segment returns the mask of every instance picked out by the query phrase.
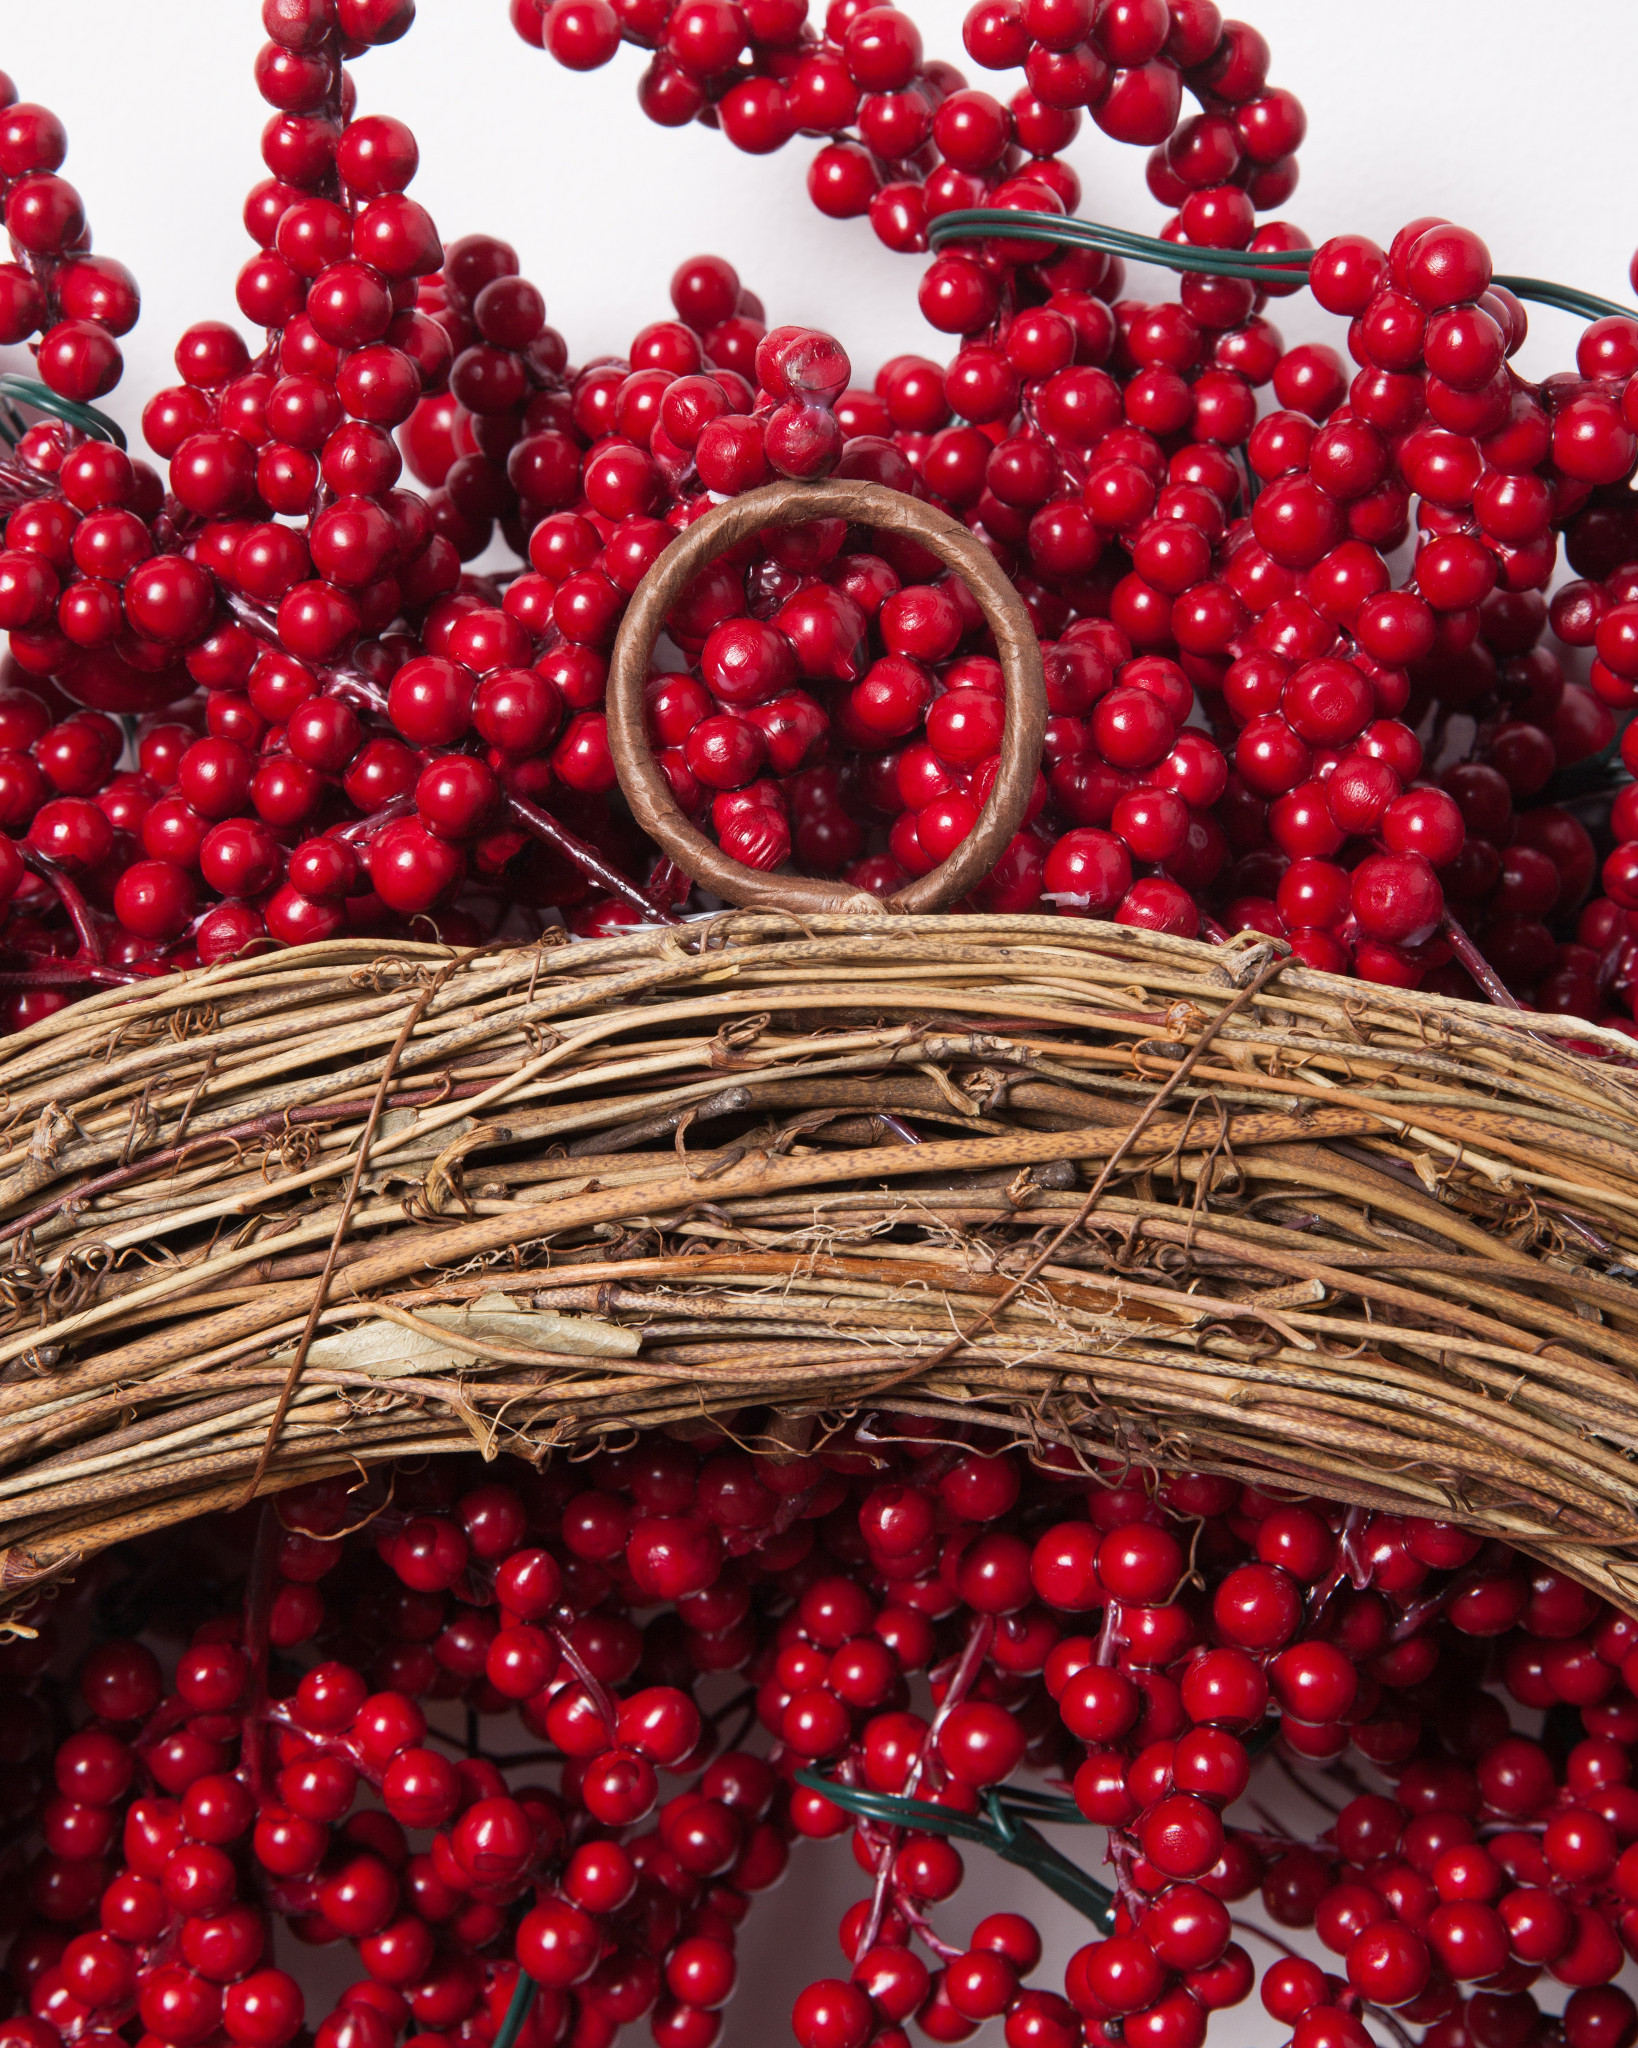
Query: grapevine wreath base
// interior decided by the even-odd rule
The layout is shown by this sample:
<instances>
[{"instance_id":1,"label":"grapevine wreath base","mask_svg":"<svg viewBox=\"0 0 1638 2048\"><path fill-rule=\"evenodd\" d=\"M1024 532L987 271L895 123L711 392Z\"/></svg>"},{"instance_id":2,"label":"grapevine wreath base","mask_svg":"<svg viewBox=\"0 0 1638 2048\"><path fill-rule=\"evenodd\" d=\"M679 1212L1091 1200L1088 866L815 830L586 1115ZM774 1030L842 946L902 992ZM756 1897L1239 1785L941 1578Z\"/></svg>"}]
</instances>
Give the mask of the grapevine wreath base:
<instances>
[{"instance_id":1,"label":"grapevine wreath base","mask_svg":"<svg viewBox=\"0 0 1638 2048\"><path fill-rule=\"evenodd\" d=\"M1550 1558L1612 1600L1638 1608L1637 1396L1638 1104L1624 1065L1591 1059L1593 1028L1315 975L1254 934L1223 950L1092 921L745 913L568 946L463 953L342 941L100 994L8 1041L0 1076L11 1119L0 1172L9 1325L0 1346L0 1584L21 1599L109 1542L243 1497L397 1455L472 1449L544 1459L672 1425L804 1450L879 1406L949 1425L981 1421L1058 1470L1099 1457L1273 1477L1381 1508L1450 1517Z\"/></svg>"},{"instance_id":2,"label":"grapevine wreath base","mask_svg":"<svg viewBox=\"0 0 1638 2048\"><path fill-rule=\"evenodd\" d=\"M750 911L572 945L470 952L340 941L107 992L9 1039L0 1075L11 1119L0 1167L9 1327L0 1342L0 1470L8 1642L0 1647L0 1868L13 2048L603 2048L639 2020L660 2048L713 2048L736 1977L736 1931L802 1839L847 1835L861 1873L836 1960L795 1998L798 2048L901 2048L1002 2023L1008 2048L1202 2048L1210 2013L1252 1998L1297 2048L1631 2048L1638 2008L1614 1980L1638 1945L1638 1480L1627 1460L1638 1420L1638 1097L1594 1028L1325 977L1259 936L1216 949L1105 923ZM1083 1943L1048 1971L1028 1912L961 1913L962 1842L1019 1864L1087 1918ZM313 1985L357 1963L327 2017Z\"/></svg>"}]
</instances>

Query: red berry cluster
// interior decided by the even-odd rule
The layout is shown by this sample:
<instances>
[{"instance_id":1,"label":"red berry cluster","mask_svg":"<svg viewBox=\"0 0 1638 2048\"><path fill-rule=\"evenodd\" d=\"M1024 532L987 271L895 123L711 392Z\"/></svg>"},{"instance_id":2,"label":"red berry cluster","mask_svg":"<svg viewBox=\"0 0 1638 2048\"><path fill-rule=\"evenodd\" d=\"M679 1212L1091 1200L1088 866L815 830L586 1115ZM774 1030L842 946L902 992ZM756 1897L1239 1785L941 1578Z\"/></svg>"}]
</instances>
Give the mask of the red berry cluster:
<instances>
[{"instance_id":1,"label":"red berry cluster","mask_svg":"<svg viewBox=\"0 0 1638 2048\"><path fill-rule=\"evenodd\" d=\"M922 303L954 357L898 357L861 387L840 342L813 328L776 327L720 258L686 262L672 279L673 314L580 369L507 245L479 234L445 245L409 191L419 152L401 121L357 113L349 63L410 27L410 0L264 0L257 84L270 106L237 303L262 345L211 319L189 327L143 428L169 479L62 419L30 427L0 470L0 621L12 643L0 704L0 980L8 1025L26 1024L86 987L346 932L528 939L557 917L586 933L683 909L689 885L637 832L618 793L602 710L608 654L633 590L674 533L716 502L777 478L858 477L922 499L965 521L1012 577L1044 643L1050 724L1025 823L964 908L1094 915L1212 940L1248 927L1286 938L1309 965L1628 1024L1638 987L1638 805L1563 779L1608 754L1638 690L1638 527L1631 512L1638 319L1594 321L1570 375L1530 386L1512 368L1525 317L1468 231L1419 219L1387 249L1343 234L1312 259L1315 296L1348 320L1347 349L1284 345L1263 308L1301 280L1186 275L1176 302L1128 298L1120 259L1015 233L946 246L923 278ZM800 8L689 0L658 15L600 0L519 1L516 25L585 65L626 37L657 48L644 102L743 125L786 120L832 138L818 163L865 164L878 228L920 248L929 219L968 205L1052 213L1077 199L1058 156L1085 104L1113 135L1147 141L1169 240L1205 250L1280 253L1306 238L1254 216L1290 194L1301 109L1267 80L1262 38L1196 0L980 0L966 31L979 62L1023 65L1028 85L1009 111L923 57L907 16L842 4L817 37ZM671 614L650 688L650 736L682 807L750 867L797 866L886 894L939 864L969 829L997 772L1001 702L993 639L967 591L908 539L818 520L748 540L701 575ZM62 310L90 257L27 243L28 195L63 152L52 117L13 106L0 127L19 277ZM1560 537L1580 579L1546 602ZM477 568L498 537L519 566Z\"/></svg>"},{"instance_id":2,"label":"red berry cluster","mask_svg":"<svg viewBox=\"0 0 1638 2048\"><path fill-rule=\"evenodd\" d=\"M134 326L141 306L136 282L123 264L93 253L84 204L76 188L60 174L69 142L63 122L45 106L20 101L12 79L0 72L0 202L14 260L0 265L0 345L14 346L31 340L39 376L52 392L73 404L86 404L115 389L123 367L117 340Z\"/></svg>"},{"instance_id":3,"label":"red berry cluster","mask_svg":"<svg viewBox=\"0 0 1638 2048\"><path fill-rule=\"evenodd\" d=\"M1327 242L1311 272L1320 303L1349 317L1354 379L1327 347L1284 348L1259 311L1270 289L1237 277L1186 276L1174 307L1120 302L1121 264L1012 237L945 250L924 278L921 304L935 327L967 337L952 366L890 364L854 422L895 439L922 491L965 517L1017 577L1045 634L1103 614L1127 637L1115 653L1175 660L1182 716L1199 707L1235 772L1192 818L1154 781L1165 747L1116 733L1113 749L1056 721L1046 761L1055 807L1008 868L1042 870L1048 899L1104 915L1128 899L1132 859L1155 867L1126 913L1182 931L1251 925L1291 938L1311 964L1469 995L1481 987L1608 1021L1631 987L1624 910L1638 904L1632 820L1618 812L1606 904L1576 923L1598 856L1577 817L1529 804L1558 771L1606 751L1632 686L1601 655L1584 689L1540 642L1558 533L1617 577L1638 551L1619 504L1636 449L1621 407L1638 325L1612 317L1587 329L1575 376L1528 387L1509 368L1525 319L1472 234L1425 218L1383 251L1356 235ZM893 247L923 248L927 221L956 207L1074 208L1060 164L1006 156L1009 133L1048 160L1087 103L1112 134L1155 142L1150 187L1177 211L1162 234L1201 248L1279 251L1302 243L1293 229L1255 227L1255 209L1289 197L1303 118L1294 100L1265 86L1267 51L1256 32L1196 6L1057 8L985 0L969 14L965 39L979 62L1024 66L1029 88L986 124L967 89L920 60L913 27L893 10L831 10L823 35L714 0L640 18L603 0L519 0L514 25L572 66L606 62L622 36L658 49L642 93L667 105L679 69L696 80L696 111L749 147L742 109L803 106L807 80L836 82L838 124L810 179L826 211L865 210ZM922 185L883 178L906 154L886 141L912 96L931 107ZM695 20L710 10L735 53L711 77L691 54ZM1396 588L1386 559L1411 533L1419 538L1410 581ZM1176 128L1178 63L1205 111ZM919 867L902 815L890 846L904 872ZM1129 134L1125 115L1141 103L1157 132ZM1256 390L1271 383L1280 409L1257 420ZM872 64L912 68L878 85ZM1447 893L1477 937L1445 917ZM1133 774L1142 818L1128 836ZM1061 130L1032 127L1058 107Z\"/></svg>"},{"instance_id":4,"label":"red berry cluster","mask_svg":"<svg viewBox=\"0 0 1638 2048\"><path fill-rule=\"evenodd\" d=\"M945 214L980 207L1074 214L1081 182L1059 153L1075 138L1084 108L1105 133L1120 141L1154 146L1148 168L1149 187L1164 203L1183 207L1179 238L1209 245L1277 249L1291 245L1278 226L1255 238L1252 212L1283 204L1295 188L1305 117L1294 95L1266 84L1270 50L1255 28L1224 20L1212 0L977 0L966 18L963 41L972 60L989 71L1023 70L1027 84L1006 104L967 83L958 68L925 58L920 33L906 12L864 0L830 0L821 35L808 25L806 0L512 0L511 17L518 34L574 71L599 68L627 41L655 53L637 91L642 110L662 126L707 121L747 154L768 154L799 134L828 139L809 166L808 189L816 209L834 219L867 215L880 241L897 252L926 251L929 226ZM998 254L990 260L941 259L928 270L921 301L933 325L959 333L987 324L1011 289L1010 273L1028 256ZM1198 279L1201 303L1218 306L1238 295ZM1180 120L1185 84L1203 111ZM963 317L975 300L989 304L984 321Z\"/></svg>"},{"instance_id":5,"label":"red berry cluster","mask_svg":"<svg viewBox=\"0 0 1638 2048\"><path fill-rule=\"evenodd\" d=\"M802 1990L792 2020L799 2048L903 2048L910 2021L936 2043L1003 2019L1008 2048L1200 2048L1212 2014L1258 1987L1244 1933L1270 1953L1259 1994L1299 2048L1369 2048L1376 2019L1432 2048L1632 2048L1638 2009L1613 1982L1638 1934L1638 1626L1562 1574L1446 1525L1259 1491L1204 1473L1141 1484L964 1440L909 1417L838 1439L816 1457L646 1437L630 1450L500 1480L452 1459L349 1494L346 1481L303 1487L255 1517L209 1520L113 1556L1 1653L8 1855L24 1856L6 1973L17 2016L0 2020L2 2048L489 2048L512 2012L514 2032L526 2048L607 2048L620 2027L646 2018L659 2048L711 2048L734 1985L736 1939L754 1893L778 1882L795 1841L846 1835L869 1886L840 1929L845 1969ZM978 1821L1021 1771L1067 1788L1107 1882L1105 1929L1069 1957L1059 1990L1031 1981L1043 1963L1032 1921L995 1911L952 1940L965 1860L940 1818ZM274 1959L351 1942L361 1973L311 2033L294 1969ZM1284 1832L1267 1813L1277 1772L1331 1806L1335 1819L1312 1841ZM169 1587L143 1639L100 1636L95 1618L149 1588ZM540 1747L510 1756L496 1743L508 1716ZM1334 1971L1291 1948L1283 1932L1311 1929ZM519 1972L536 1990L518 2036Z\"/></svg>"}]
</instances>

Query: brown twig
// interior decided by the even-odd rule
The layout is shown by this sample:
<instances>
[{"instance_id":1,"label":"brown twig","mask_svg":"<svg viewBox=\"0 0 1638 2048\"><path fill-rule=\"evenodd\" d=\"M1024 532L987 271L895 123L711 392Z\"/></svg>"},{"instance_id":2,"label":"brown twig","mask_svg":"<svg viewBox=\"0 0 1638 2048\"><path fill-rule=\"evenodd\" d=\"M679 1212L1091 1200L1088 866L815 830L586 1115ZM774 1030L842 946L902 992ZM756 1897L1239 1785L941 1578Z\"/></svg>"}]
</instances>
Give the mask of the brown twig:
<instances>
[{"instance_id":1,"label":"brown twig","mask_svg":"<svg viewBox=\"0 0 1638 2048\"><path fill-rule=\"evenodd\" d=\"M335 1227L326 1261L313 1294L312 1303L244 1498L246 1504L256 1497L301 1377L302 1370L328 1296L328 1290L366 1166L374 1134L397 1062L427 1007L433 990L430 985L416 996L389 1053L359 1141L357 1155Z\"/></svg>"}]
</instances>

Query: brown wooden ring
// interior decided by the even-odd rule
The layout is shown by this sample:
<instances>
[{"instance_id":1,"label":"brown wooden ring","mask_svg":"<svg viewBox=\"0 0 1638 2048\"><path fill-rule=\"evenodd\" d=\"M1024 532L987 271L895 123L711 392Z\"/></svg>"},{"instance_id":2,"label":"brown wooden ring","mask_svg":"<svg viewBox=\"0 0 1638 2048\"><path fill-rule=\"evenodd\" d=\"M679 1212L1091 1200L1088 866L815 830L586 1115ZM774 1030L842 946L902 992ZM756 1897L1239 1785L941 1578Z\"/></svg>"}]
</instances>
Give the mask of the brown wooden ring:
<instances>
[{"instance_id":1,"label":"brown wooden ring","mask_svg":"<svg viewBox=\"0 0 1638 2048\"><path fill-rule=\"evenodd\" d=\"M916 913L938 910L968 892L995 866L1023 821L1041 758L1046 711L1041 652L1031 619L1012 584L980 541L947 514L915 498L867 481L832 480L815 483L783 482L728 500L682 531L641 579L625 614L612 654L607 694L608 739L620 784L638 824L680 869L733 905L807 912L879 909ZM758 872L734 860L686 818L652 753L646 730L645 691L653 649L673 605L713 558L753 532L822 517L910 535L932 551L969 586L993 632L1005 682L1005 720L998 776L971 834L943 863L883 901L840 881Z\"/></svg>"}]
</instances>

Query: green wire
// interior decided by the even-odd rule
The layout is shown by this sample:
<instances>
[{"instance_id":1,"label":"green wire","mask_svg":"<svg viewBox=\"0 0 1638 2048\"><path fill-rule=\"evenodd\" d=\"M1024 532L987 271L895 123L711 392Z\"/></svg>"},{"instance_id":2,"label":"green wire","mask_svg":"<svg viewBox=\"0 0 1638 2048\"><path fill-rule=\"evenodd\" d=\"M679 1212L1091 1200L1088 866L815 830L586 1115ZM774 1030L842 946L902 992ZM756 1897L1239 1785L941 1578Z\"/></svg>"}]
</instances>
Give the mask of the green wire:
<instances>
[{"instance_id":1,"label":"green wire","mask_svg":"<svg viewBox=\"0 0 1638 2048\"><path fill-rule=\"evenodd\" d=\"M1253 252L1197 249L1061 216L990 209L963 209L939 216L929 227L929 241L934 248L956 240L1008 238L1042 240L1064 246L1093 248L1179 271L1243 277L1255 282L1290 282L1293 274L1304 271L1313 251Z\"/></svg>"},{"instance_id":2,"label":"green wire","mask_svg":"<svg viewBox=\"0 0 1638 2048\"><path fill-rule=\"evenodd\" d=\"M1305 277L1316 251L1312 248L1283 251L1244 251L1197 248L1075 218L994 208L956 210L934 219L927 233L934 249L955 241L1004 238L1046 241L1059 246L1091 248L1178 272L1239 277L1257 283L1290 283L1294 276ZM1492 281L1521 300L1533 301L1591 320L1612 316L1635 318L1634 309L1551 281L1504 273Z\"/></svg>"},{"instance_id":3,"label":"green wire","mask_svg":"<svg viewBox=\"0 0 1638 2048\"><path fill-rule=\"evenodd\" d=\"M495 2037L492 2048L513 2048L529 2015L539 1988L535 1980L526 1972L521 1970L505 2017Z\"/></svg>"},{"instance_id":4,"label":"green wire","mask_svg":"<svg viewBox=\"0 0 1638 2048\"><path fill-rule=\"evenodd\" d=\"M1633 318L1633 309L1572 288L1535 278L1510 275L1496 275L1492 281L1519 298L1531 300L1589 319L1597 319L1610 316Z\"/></svg>"},{"instance_id":5,"label":"green wire","mask_svg":"<svg viewBox=\"0 0 1638 2048\"><path fill-rule=\"evenodd\" d=\"M1044 1840L1029 1820L1087 1824L1071 1800L1026 1792L1002 1793L992 1789L987 1798L988 1821L959 1814L937 1803L839 1785L808 1768L796 1772L797 1780L846 1810L886 1824L970 1840L987 1848L1003 1860L1025 1870L1105 1931L1113 1924L1114 1894Z\"/></svg>"},{"instance_id":6,"label":"green wire","mask_svg":"<svg viewBox=\"0 0 1638 2048\"><path fill-rule=\"evenodd\" d=\"M113 419L98 410L61 397L42 382L13 373L0 375L0 397L17 400L34 410L52 414L98 439L110 442L123 451L128 445L123 431ZM12 415L0 428L0 436L15 444L15 438L7 429L16 415Z\"/></svg>"},{"instance_id":7,"label":"green wire","mask_svg":"<svg viewBox=\"0 0 1638 2048\"><path fill-rule=\"evenodd\" d=\"M839 1785L809 1768L796 1773L799 1780L848 1811L884 1824L955 1836L983 1844L990 1842L994 1827L972 1817L962 1815L934 1802Z\"/></svg>"},{"instance_id":8,"label":"green wire","mask_svg":"<svg viewBox=\"0 0 1638 2048\"><path fill-rule=\"evenodd\" d=\"M1086 1825L1085 1819L1071 1797L1034 1792L1024 1787L1007 1790L1003 1796L1006 1808L1027 1812L1031 1818L1055 1824Z\"/></svg>"}]
</instances>

